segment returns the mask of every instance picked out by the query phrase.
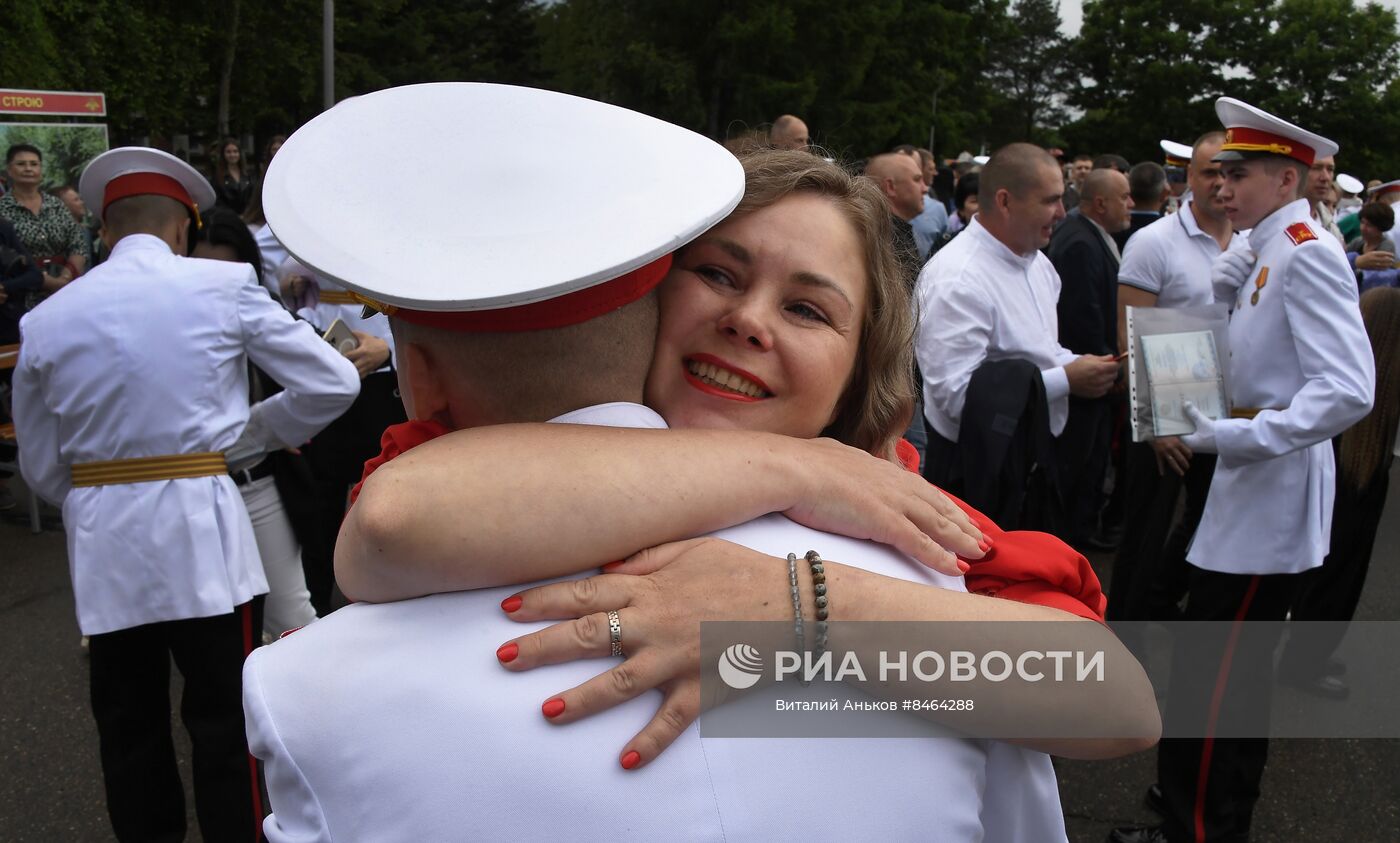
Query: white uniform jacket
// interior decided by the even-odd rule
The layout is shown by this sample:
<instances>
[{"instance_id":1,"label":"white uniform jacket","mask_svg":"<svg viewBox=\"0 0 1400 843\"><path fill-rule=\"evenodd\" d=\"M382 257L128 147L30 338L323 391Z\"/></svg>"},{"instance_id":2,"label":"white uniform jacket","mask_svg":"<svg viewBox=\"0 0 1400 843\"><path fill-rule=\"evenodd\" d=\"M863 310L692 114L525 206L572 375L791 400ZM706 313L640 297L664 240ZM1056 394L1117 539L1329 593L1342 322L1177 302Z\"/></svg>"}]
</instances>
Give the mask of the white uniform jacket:
<instances>
[{"instance_id":1,"label":"white uniform jacket","mask_svg":"<svg viewBox=\"0 0 1400 843\"><path fill-rule=\"evenodd\" d=\"M1311 220L1307 200L1296 200L1265 218L1248 235L1248 246L1258 256L1251 275L1231 303L1229 375L1234 409L1259 410L1257 417L1221 420L1215 426L1218 460L1202 518L1187 559L1206 570L1244 574L1294 573L1319 566L1327 553L1335 489L1333 448L1329 440L1364 417L1372 406L1375 378L1373 353L1360 316L1356 282L1338 242Z\"/></svg>"},{"instance_id":2,"label":"white uniform jacket","mask_svg":"<svg viewBox=\"0 0 1400 843\"><path fill-rule=\"evenodd\" d=\"M654 715L661 696L654 691L575 725L552 727L539 712L542 701L603 671L612 661L579 661L512 675L500 667L494 652L503 642L547 625L513 623L498 604L520 586L440 595L399 603L352 605L253 653L244 668L244 696L250 747L264 762L273 812L264 825L271 843L327 841L437 841L513 839L765 841L886 837L959 841L1054 841L1066 839L1054 775L1047 756L997 742L943 738L886 740L705 739L693 724L658 758L640 771L624 772L617 761L623 745ZM774 555L817 549L824 555L932 586L962 590L962 579L947 578L881 546L815 532L774 514L715 535ZM664 428L660 417L639 405L613 404L578 411L555 421Z\"/></svg>"},{"instance_id":3,"label":"white uniform jacket","mask_svg":"<svg viewBox=\"0 0 1400 843\"><path fill-rule=\"evenodd\" d=\"M262 403L262 417L290 446L302 443L352 403L359 385L354 367L268 296L247 265L177 257L163 240L143 234L120 239L110 258L27 314L21 322L22 344L14 381L14 404L22 472L28 485L47 500L62 504L79 624L84 635L94 635L154 622L224 614L268 589L242 497L228 475L72 488L70 467L76 463L225 450L237 440L249 418L246 354L287 388Z\"/></svg>"},{"instance_id":4,"label":"white uniform jacket","mask_svg":"<svg viewBox=\"0 0 1400 843\"><path fill-rule=\"evenodd\" d=\"M916 290L918 308L917 361L923 377L924 412L930 424L942 437L956 443L968 385L974 372L985 362L1019 358L1033 362L1041 371L1048 401L1051 434L1059 436L1067 421L1069 386L1064 367L1077 356L1058 343L1057 304L1062 282L1048 258L1038 250L1028 257L1014 253L984 228L976 216L966 228L927 263L919 275Z\"/></svg>"}]
</instances>

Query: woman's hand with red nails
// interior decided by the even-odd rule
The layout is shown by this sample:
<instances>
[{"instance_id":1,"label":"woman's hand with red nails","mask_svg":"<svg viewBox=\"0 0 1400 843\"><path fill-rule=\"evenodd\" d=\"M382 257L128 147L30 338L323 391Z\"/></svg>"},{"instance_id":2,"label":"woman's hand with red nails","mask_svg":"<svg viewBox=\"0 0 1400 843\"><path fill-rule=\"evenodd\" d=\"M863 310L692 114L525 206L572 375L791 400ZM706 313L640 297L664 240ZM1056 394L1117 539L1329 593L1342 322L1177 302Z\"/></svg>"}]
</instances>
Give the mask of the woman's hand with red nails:
<instances>
[{"instance_id":1,"label":"woman's hand with red nails","mask_svg":"<svg viewBox=\"0 0 1400 843\"><path fill-rule=\"evenodd\" d=\"M520 592L520 606L508 616L517 621L560 620L564 621L501 645L513 657L501 660L504 668L515 671L579 659L610 656L611 644L607 611L619 611L624 661L585 683L555 696L564 705L549 722L567 724L607 709L655 688L663 692L663 701L654 718L618 754L626 770L648 764L697 719L701 709L700 622L722 620L792 621L786 561L723 540L706 538L666 544L637 553L608 574L541 586Z\"/></svg>"},{"instance_id":2,"label":"woman's hand with red nails","mask_svg":"<svg viewBox=\"0 0 1400 843\"><path fill-rule=\"evenodd\" d=\"M936 571L955 577L962 575L956 557L975 560L984 556L983 534L970 518L938 489L916 473L832 439L792 440L802 455L798 464L804 482L794 492L796 503L782 513L796 522L814 529L860 539L867 539L892 547Z\"/></svg>"}]
</instances>

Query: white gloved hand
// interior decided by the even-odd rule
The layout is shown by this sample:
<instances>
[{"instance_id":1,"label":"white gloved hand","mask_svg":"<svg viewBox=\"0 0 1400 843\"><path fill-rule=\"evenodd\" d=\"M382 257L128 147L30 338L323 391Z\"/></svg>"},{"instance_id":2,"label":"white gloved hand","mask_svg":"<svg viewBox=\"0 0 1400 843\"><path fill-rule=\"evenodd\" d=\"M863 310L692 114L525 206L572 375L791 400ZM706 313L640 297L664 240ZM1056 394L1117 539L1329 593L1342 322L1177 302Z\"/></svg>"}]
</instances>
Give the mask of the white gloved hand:
<instances>
[{"instance_id":1,"label":"white gloved hand","mask_svg":"<svg viewBox=\"0 0 1400 843\"><path fill-rule=\"evenodd\" d=\"M1192 403L1188 401L1183 403L1183 409L1186 416L1195 426L1194 432L1179 437L1182 444L1186 445L1194 453L1217 453L1217 449L1215 433L1215 422L1206 416Z\"/></svg>"},{"instance_id":2,"label":"white gloved hand","mask_svg":"<svg viewBox=\"0 0 1400 843\"><path fill-rule=\"evenodd\" d=\"M1225 251L1213 260L1211 270L1211 278L1216 301L1225 303L1233 306L1237 299L1239 288L1249 279L1257 258L1256 254L1247 248L1238 248Z\"/></svg>"}]
</instances>

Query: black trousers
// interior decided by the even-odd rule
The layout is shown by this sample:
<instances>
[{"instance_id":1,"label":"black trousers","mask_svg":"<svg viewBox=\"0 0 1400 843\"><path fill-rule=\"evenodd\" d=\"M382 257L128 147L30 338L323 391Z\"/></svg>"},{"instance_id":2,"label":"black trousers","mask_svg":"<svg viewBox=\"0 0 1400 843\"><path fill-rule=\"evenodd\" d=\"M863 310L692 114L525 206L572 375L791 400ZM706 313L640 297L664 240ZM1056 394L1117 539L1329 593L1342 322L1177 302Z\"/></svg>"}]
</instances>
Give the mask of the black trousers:
<instances>
[{"instance_id":1,"label":"black trousers","mask_svg":"<svg viewBox=\"0 0 1400 843\"><path fill-rule=\"evenodd\" d=\"M1184 722L1208 723L1213 712L1221 722L1258 721L1269 717L1268 694L1253 694L1247 707L1240 703L1241 689L1273 689L1273 654L1279 639L1282 623L1253 624L1257 621L1283 622L1298 586L1297 574L1243 575L1208 571L1191 566L1188 596L1183 621L1225 621L1237 625L1239 636L1223 648L1212 669L1201 670L1195 661L1207 647L1187 647L1186 632L1179 633L1174 650L1167 704L1167 732ZM1158 778L1167 808L1163 829L1172 843L1246 842L1268 752L1267 738L1216 739L1207 732L1205 737L1162 739L1158 753Z\"/></svg>"},{"instance_id":2,"label":"black trousers","mask_svg":"<svg viewBox=\"0 0 1400 843\"><path fill-rule=\"evenodd\" d=\"M1339 477L1331 528L1329 553L1323 564L1300 575L1301 585L1292 609L1288 640L1280 660L1280 670L1301 679L1313 679L1325 673L1327 663L1345 635L1346 625L1353 617L1363 590L1388 490L1389 466L1387 460L1360 491Z\"/></svg>"},{"instance_id":3,"label":"black trousers","mask_svg":"<svg viewBox=\"0 0 1400 843\"><path fill-rule=\"evenodd\" d=\"M1113 565L1106 615L1107 621L1138 621L1171 619L1186 589L1189 567L1185 560L1187 549L1201 518L1216 463L1215 454L1194 454L1184 478L1168 469L1159 475L1154 451L1149 443L1130 443L1126 461L1125 530ZM1178 501L1184 490L1185 507L1180 521L1175 523ZM1138 642L1124 641L1131 648Z\"/></svg>"},{"instance_id":4,"label":"black trousers","mask_svg":"<svg viewBox=\"0 0 1400 843\"><path fill-rule=\"evenodd\" d=\"M345 512L349 489L361 479L365 462L380 453L381 436L387 427L406 421L406 414L397 393L396 375L391 371L372 373L362 381L360 394L350 408L315 437L302 451L310 467L315 487L305 508L309 522L301 531L303 568L313 607L321 617L330 612L334 578L333 564L335 544Z\"/></svg>"},{"instance_id":5,"label":"black trousers","mask_svg":"<svg viewBox=\"0 0 1400 843\"><path fill-rule=\"evenodd\" d=\"M1088 548L1086 543L1097 531L1100 511L1104 502L1103 487L1112 444L1112 397L1086 399L1070 396L1065 428L1056 440L1057 465L1060 481L1065 494L1065 527L1060 537L1080 551Z\"/></svg>"},{"instance_id":6,"label":"black trousers","mask_svg":"<svg viewBox=\"0 0 1400 843\"><path fill-rule=\"evenodd\" d=\"M225 615L150 624L90 637L90 694L100 740L100 751L109 815L118 841L183 841L186 833L185 795L178 773L170 722L170 663L172 656L185 681L180 714L192 742L196 816L205 841L254 841L260 838L263 811L258 791L256 763L248 751L242 704L242 666L263 626L261 596Z\"/></svg>"}]
</instances>

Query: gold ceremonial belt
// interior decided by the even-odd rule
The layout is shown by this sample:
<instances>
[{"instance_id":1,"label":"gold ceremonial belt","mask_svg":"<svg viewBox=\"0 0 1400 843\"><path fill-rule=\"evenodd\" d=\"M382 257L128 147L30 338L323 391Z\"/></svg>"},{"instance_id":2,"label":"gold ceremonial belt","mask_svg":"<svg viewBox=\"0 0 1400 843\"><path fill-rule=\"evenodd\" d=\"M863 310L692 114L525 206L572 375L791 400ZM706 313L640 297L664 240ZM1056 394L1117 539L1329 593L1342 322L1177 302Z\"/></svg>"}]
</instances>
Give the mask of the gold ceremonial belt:
<instances>
[{"instance_id":1,"label":"gold ceremonial belt","mask_svg":"<svg viewBox=\"0 0 1400 843\"><path fill-rule=\"evenodd\" d=\"M224 454L220 452L199 453L123 459L76 464L71 467L73 487L86 487L180 479L227 474L228 469Z\"/></svg>"},{"instance_id":2,"label":"gold ceremonial belt","mask_svg":"<svg viewBox=\"0 0 1400 843\"><path fill-rule=\"evenodd\" d=\"M1282 411L1278 408L1258 408L1236 407L1231 410L1230 417L1240 419L1252 419L1265 410L1275 410Z\"/></svg>"},{"instance_id":3,"label":"gold ceremonial belt","mask_svg":"<svg viewBox=\"0 0 1400 843\"><path fill-rule=\"evenodd\" d=\"M360 304L361 301L348 292L340 291L319 291L319 303L334 305L351 305Z\"/></svg>"}]
</instances>

